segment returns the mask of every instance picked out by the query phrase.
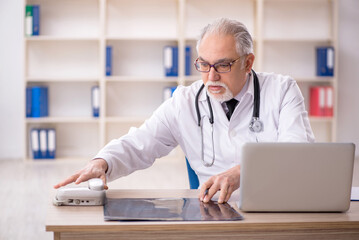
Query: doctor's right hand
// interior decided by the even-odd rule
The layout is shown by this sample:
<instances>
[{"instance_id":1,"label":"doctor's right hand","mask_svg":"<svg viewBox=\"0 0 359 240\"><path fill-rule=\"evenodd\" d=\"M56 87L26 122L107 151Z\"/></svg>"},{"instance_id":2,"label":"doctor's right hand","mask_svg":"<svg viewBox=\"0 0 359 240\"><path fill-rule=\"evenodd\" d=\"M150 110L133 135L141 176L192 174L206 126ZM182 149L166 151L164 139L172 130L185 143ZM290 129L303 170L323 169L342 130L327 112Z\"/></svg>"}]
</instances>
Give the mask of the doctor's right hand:
<instances>
[{"instance_id":1,"label":"doctor's right hand","mask_svg":"<svg viewBox=\"0 0 359 240\"><path fill-rule=\"evenodd\" d=\"M54 188L56 189L71 183L75 181L75 185L93 178L101 178L104 184L104 189L108 189L107 185L106 184L106 172L108 167L107 162L103 159L99 158L91 161L82 169L73 175L69 177L63 181L55 185Z\"/></svg>"}]
</instances>

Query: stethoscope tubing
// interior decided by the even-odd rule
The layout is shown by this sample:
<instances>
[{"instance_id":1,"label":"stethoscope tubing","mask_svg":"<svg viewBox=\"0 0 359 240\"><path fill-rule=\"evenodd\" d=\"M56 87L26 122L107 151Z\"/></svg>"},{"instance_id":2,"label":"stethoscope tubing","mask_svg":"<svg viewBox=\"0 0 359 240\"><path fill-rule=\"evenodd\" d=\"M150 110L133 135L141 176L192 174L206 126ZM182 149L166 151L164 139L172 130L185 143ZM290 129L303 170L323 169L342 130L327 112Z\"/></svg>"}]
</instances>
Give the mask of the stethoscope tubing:
<instances>
[{"instance_id":1,"label":"stethoscope tubing","mask_svg":"<svg viewBox=\"0 0 359 240\"><path fill-rule=\"evenodd\" d=\"M201 134L201 138L202 150L201 155L203 165L207 167L211 167L214 163L215 159L214 140L213 129L214 119L213 110L211 104L210 99L207 93L206 94L207 101L210 115L209 120L211 127L212 149L212 161L208 164L204 159L204 149L203 128L203 124L201 124L201 120L202 120L199 107L199 98L200 94L205 86L203 83L196 95L195 100L195 106L197 117L197 123L200 128ZM254 70L250 70L253 74L254 88L254 101L252 119L250 123L249 128L252 132L257 133L263 130L263 124L259 118L260 108L260 90L259 81L257 76Z\"/></svg>"}]
</instances>

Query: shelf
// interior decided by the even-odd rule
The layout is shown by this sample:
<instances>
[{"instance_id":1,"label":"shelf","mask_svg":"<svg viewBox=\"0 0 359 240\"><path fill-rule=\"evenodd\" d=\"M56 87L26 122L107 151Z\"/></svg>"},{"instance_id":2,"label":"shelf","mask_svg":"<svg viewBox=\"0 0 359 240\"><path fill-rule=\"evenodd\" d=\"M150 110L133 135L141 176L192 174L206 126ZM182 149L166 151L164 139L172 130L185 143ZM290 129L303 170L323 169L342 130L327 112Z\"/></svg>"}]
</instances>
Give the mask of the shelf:
<instances>
[{"instance_id":1,"label":"shelf","mask_svg":"<svg viewBox=\"0 0 359 240\"><path fill-rule=\"evenodd\" d=\"M26 63L25 70L25 76L32 79L34 76L42 78L46 77L60 79L87 78L91 78L95 76L100 76L100 47L98 41L29 41L26 46L25 59Z\"/></svg>"},{"instance_id":2,"label":"shelf","mask_svg":"<svg viewBox=\"0 0 359 240\"><path fill-rule=\"evenodd\" d=\"M68 165L75 164L77 165L83 163L83 166L91 160L91 158L83 157L59 157L61 158L49 159L35 159L29 158L25 159L25 162L28 164L64 164Z\"/></svg>"},{"instance_id":3,"label":"shelf","mask_svg":"<svg viewBox=\"0 0 359 240\"><path fill-rule=\"evenodd\" d=\"M143 36L145 37L137 36L133 36L135 37L129 36L107 36L104 38L108 41L172 41L177 42L179 38L175 37L170 37L162 36L164 37L150 36Z\"/></svg>"},{"instance_id":4,"label":"shelf","mask_svg":"<svg viewBox=\"0 0 359 240\"><path fill-rule=\"evenodd\" d=\"M178 77L150 77L132 76L110 76L112 77L107 77L104 79L108 82L168 82L177 83L178 81Z\"/></svg>"},{"instance_id":5,"label":"shelf","mask_svg":"<svg viewBox=\"0 0 359 240\"><path fill-rule=\"evenodd\" d=\"M99 118L89 117L42 117L38 118L26 118L26 122L27 124L40 123L99 123Z\"/></svg>"},{"instance_id":6,"label":"shelf","mask_svg":"<svg viewBox=\"0 0 359 240\"><path fill-rule=\"evenodd\" d=\"M68 77L64 78L60 78L53 76L46 77L44 76L35 77L37 76L32 76L30 77L26 77L25 80L27 82L31 82L35 83L39 82L40 83L44 82L59 83L63 83L61 82L67 83L65 82L72 83L82 82L87 83L94 83L99 81L99 77L90 77L74 78Z\"/></svg>"},{"instance_id":7,"label":"shelf","mask_svg":"<svg viewBox=\"0 0 359 240\"><path fill-rule=\"evenodd\" d=\"M152 38L170 39L178 39L177 0L153 0L149 1L145 0L107 0L106 5L106 18L105 35L109 38L126 38L130 39L137 38L141 38L145 39Z\"/></svg>"},{"instance_id":8,"label":"shelf","mask_svg":"<svg viewBox=\"0 0 359 240\"><path fill-rule=\"evenodd\" d=\"M89 37L77 36L73 37L69 36L46 36L40 35L42 36L35 36L27 37L26 36L25 41L31 42L42 41L99 41L99 37Z\"/></svg>"}]
</instances>

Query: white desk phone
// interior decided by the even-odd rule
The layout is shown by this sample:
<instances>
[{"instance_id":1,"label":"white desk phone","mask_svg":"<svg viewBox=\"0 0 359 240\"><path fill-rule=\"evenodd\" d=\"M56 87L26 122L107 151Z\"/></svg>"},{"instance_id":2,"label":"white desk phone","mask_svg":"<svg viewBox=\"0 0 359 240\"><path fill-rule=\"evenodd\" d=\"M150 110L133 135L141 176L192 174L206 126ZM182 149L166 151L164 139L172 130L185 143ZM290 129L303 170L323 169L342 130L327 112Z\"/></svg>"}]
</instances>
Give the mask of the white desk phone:
<instances>
[{"instance_id":1,"label":"white desk phone","mask_svg":"<svg viewBox=\"0 0 359 240\"><path fill-rule=\"evenodd\" d=\"M57 194L53 201L53 205L60 206L62 205L67 206L79 206L83 205L88 206L100 205L104 205L105 199L106 193L105 195L104 185L102 180L98 178L93 178L88 181L88 187L66 187L58 189Z\"/></svg>"}]
</instances>

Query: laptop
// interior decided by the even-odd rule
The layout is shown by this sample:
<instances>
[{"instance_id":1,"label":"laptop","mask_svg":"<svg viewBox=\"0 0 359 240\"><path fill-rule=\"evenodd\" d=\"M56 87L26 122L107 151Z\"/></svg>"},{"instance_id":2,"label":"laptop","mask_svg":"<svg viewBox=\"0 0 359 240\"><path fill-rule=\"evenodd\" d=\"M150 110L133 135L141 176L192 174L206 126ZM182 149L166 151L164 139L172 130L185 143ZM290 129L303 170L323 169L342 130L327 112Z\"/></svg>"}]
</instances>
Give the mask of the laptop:
<instances>
[{"instance_id":1,"label":"laptop","mask_svg":"<svg viewBox=\"0 0 359 240\"><path fill-rule=\"evenodd\" d=\"M240 196L239 207L242 211L251 212L344 212L349 209L355 152L355 145L352 143L246 143L243 147L241 168L240 185Z\"/></svg>"}]
</instances>

